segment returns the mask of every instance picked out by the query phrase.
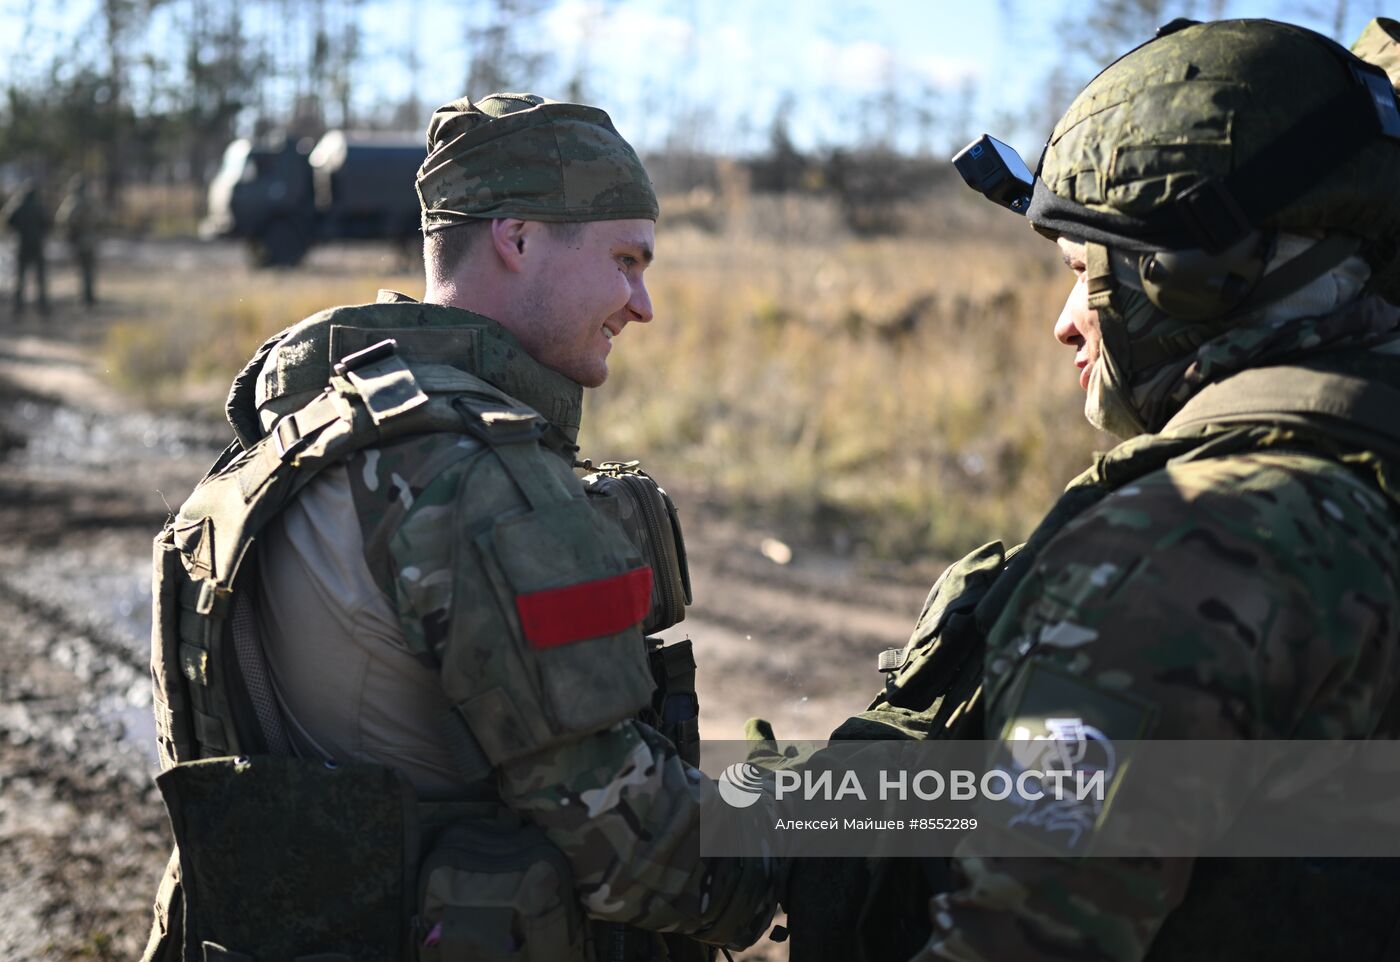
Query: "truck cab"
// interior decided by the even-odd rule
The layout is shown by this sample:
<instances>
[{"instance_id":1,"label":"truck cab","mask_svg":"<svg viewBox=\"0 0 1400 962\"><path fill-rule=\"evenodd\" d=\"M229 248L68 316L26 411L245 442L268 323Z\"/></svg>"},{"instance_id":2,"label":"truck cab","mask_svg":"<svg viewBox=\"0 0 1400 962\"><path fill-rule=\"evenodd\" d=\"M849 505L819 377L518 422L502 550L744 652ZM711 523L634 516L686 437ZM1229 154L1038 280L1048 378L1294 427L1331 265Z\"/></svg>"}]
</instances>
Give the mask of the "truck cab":
<instances>
[{"instance_id":1,"label":"truck cab","mask_svg":"<svg viewBox=\"0 0 1400 962\"><path fill-rule=\"evenodd\" d=\"M315 243L342 240L391 240L405 245L418 239L419 207L413 180L426 152L421 140L393 134L355 134L333 129L314 144L306 137L298 142L286 137L261 146L246 139L234 140L226 149L221 165L208 190L208 214L199 227L202 238L229 237L246 239L252 261L259 266L296 266Z\"/></svg>"}]
</instances>

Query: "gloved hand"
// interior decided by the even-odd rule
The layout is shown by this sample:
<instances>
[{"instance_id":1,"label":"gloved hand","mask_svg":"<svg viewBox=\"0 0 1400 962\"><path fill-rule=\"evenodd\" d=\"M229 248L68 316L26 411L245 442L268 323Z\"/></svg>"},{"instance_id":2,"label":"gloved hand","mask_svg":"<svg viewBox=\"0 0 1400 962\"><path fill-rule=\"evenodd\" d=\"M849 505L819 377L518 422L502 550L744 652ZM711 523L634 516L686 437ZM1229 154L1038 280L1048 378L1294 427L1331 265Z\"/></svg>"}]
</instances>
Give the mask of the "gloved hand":
<instances>
[{"instance_id":1,"label":"gloved hand","mask_svg":"<svg viewBox=\"0 0 1400 962\"><path fill-rule=\"evenodd\" d=\"M748 720L744 727L745 740L750 744L746 761L769 771L799 768L806 764L820 749L821 744L809 742L788 743L780 748L771 724L765 719L755 717Z\"/></svg>"}]
</instances>

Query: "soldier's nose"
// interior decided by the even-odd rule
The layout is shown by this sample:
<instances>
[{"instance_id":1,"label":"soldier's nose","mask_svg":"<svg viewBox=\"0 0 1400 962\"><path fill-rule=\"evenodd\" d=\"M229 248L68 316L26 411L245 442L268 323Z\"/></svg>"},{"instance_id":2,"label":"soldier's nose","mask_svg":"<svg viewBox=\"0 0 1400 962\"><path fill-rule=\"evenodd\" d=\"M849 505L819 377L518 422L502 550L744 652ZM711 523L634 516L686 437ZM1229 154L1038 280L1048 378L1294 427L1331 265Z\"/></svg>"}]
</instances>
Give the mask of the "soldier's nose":
<instances>
[{"instance_id":1,"label":"soldier's nose","mask_svg":"<svg viewBox=\"0 0 1400 962\"><path fill-rule=\"evenodd\" d=\"M1055 337L1060 343L1077 348L1083 344L1084 338L1078 326L1076 318L1079 313L1076 309L1075 302L1076 295L1080 293L1083 286L1076 283L1074 290L1070 294L1054 326L1053 331Z\"/></svg>"},{"instance_id":2,"label":"soldier's nose","mask_svg":"<svg viewBox=\"0 0 1400 962\"><path fill-rule=\"evenodd\" d=\"M644 323L651 321L653 316L652 304L644 283L639 280L632 287L632 293L626 305L630 320L638 321Z\"/></svg>"}]
</instances>

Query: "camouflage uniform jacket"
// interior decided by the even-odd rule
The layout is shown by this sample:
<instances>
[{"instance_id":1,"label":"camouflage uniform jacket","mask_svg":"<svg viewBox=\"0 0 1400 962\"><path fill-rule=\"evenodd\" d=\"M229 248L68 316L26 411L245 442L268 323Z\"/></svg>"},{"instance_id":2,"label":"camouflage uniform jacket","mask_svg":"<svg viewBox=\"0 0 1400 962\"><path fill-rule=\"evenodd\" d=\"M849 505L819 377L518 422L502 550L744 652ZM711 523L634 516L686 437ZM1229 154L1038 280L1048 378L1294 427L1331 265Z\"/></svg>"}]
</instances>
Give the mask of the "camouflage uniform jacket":
<instances>
[{"instance_id":1,"label":"camouflage uniform jacket","mask_svg":"<svg viewBox=\"0 0 1400 962\"><path fill-rule=\"evenodd\" d=\"M747 945L762 931L773 911L772 865L760 860L703 860L697 856L699 811L714 795L714 785L680 759L671 743L634 718L653 690L638 623L621 624L597 603L640 562L619 529L590 506L572 469L582 387L534 361L500 325L477 315L390 295L388 303L332 309L293 327L239 378L256 384L262 430L315 395L327 381L331 360L391 336L427 391L467 370L520 402L496 421L506 428L543 414L548 422L543 439L494 444L463 433L413 435L359 451L344 465L369 571L397 616L397 651L436 675L452 711L440 743L455 761L464 796L494 798L541 827L569 861L577 895L589 915L656 931L680 931L717 944Z\"/></svg>"},{"instance_id":2,"label":"camouflage uniform jacket","mask_svg":"<svg viewBox=\"0 0 1400 962\"><path fill-rule=\"evenodd\" d=\"M76 191L66 194L55 214L54 223L63 233L70 246L76 251L83 253L92 252L96 247L97 235L99 226L97 207L85 191Z\"/></svg>"},{"instance_id":3,"label":"camouflage uniform jacket","mask_svg":"<svg viewBox=\"0 0 1400 962\"><path fill-rule=\"evenodd\" d=\"M1040 550L988 634L985 673L986 737L996 737L1015 715L1024 684L1039 665L1078 676L1088 688L1126 696L1143 706L1149 739L1351 739L1400 737L1400 479L1396 462L1314 429L1242 422L1175 428L1133 439L1104 456L1068 492L1097 486L1109 492L1066 524ZM1090 859L1072 861L975 857L966 847L952 863L954 886L932 900L933 937L917 958L990 962L1062 959L1379 958L1394 915L1367 919L1371 931L1355 933L1329 910L1371 895L1380 860L1357 860L1339 877L1280 860ZM1223 795L1197 828L1204 838L1225 832L1237 802ZM1376 902L1397 905L1395 872L1388 869ZM1305 948L1295 939L1310 926L1324 944Z\"/></svg>"}]
</instances>

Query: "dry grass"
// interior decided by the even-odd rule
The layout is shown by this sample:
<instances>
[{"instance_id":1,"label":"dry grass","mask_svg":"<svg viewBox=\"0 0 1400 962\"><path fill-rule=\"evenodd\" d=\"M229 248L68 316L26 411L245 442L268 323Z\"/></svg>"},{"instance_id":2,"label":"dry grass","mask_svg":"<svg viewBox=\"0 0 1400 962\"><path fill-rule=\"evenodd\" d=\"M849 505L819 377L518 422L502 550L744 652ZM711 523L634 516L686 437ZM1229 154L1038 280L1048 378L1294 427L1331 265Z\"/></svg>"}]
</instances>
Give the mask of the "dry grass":
<instances>
[{"instance_id":1,"label":"dry grass","mask_svg":"<svg viewBox=\"0 0 1400 962\"><path fill-rule=\"evenodd\" d=\"M194 234L205 207L205 194L202 189L189 185L133 184L126 187L123 193L122 208L111 227L116 230L147 236L165 237L186 236Z\"/></svg>"},{"instance_id":2,"label":"dry grass","mask_svg":"<svg viewBox=\"0 0 1400 962\"><path fill-rule=\"evenodd\" d=\"M992 537L1021 538L1102 438L1085 425L1069 352L1052 342L1050 330L1070 281L1053 247L1014 219L955 193L914 210L920 230L913 236L859 242L842 233L834 210L820 202L730 198L722 214L728 230L715 236L685 224L660 225L657 263L647 278L658 310L654 324L628 328L615 344L608 386L589 395L583 450L594 457L639 457L674 486L776 525L790 537L884 559L951 556ZM325 305L368 300L377 285L420 293L422 279L375 270L373 259L334 261L331 250L303 271L252 275L241 269L202 279L197 292L180 283L146 285L134 292L133 318L110 330L106 352L119 383L155 402L213 405L237 367L268 333Z\"/></svg>"},{"instance_id":3,"label":"dry grass","mask_svg":"<svg viewBox=\"0 0 1400 962\"><path fill-rule=\"evenodd\" d=\"M285 275L259 279L261 287L248 277L239 291L223 277L201 278L198 289L164 283L143 285L137 302L141 317L115 323L107 331L105 353L111 378L118 387L153 406L205 411L220 403L235 372L265 338L291 322L335 303L358 299L347 294L365 289L360 284L328 286L324 277Z\"/></svg>"}]
</instances>

